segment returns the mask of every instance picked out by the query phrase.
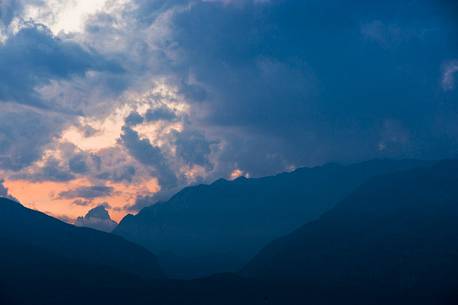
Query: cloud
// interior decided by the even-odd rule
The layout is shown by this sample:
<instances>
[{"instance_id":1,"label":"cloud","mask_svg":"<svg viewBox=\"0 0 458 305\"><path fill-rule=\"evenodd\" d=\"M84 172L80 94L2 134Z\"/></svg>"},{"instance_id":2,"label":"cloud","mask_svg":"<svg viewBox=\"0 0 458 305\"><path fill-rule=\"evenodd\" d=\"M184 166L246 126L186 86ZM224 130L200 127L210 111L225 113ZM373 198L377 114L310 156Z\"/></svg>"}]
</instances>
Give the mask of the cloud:
<instances>
[{"instance_id":1,"label":"cloud","mask_svg":"<svg viewBox=\"0 0 458 305\"><path fill-rule=\"evenodd\" d=\"M222 5L212 2L196 2L182 10L175 10L170 19L169 40L174 42L176 56L170 62L173 72L182 76L175 84L186 89L186 84L192 84L205 92L205 99L197 101L189 99L192 108L199 109L194 119L204 116L201 124L223 139L224 144L216 170L237 163L255 176L275 171L293 164L300 165L321 163L332 160L350 160L387 156L404 156L407 150L415 157L431 158L431 151L438 152L450 134L433 128L433 121L443 116L436 106L441 104L441 98L437 93L437 70L443 60L444 54L452 54L458 51L451 42L450 25L437 2L427 1L415 7L395 1L386 1L377 7L367 1L349 5L335 1L273 1L267 5ZM388 119L399 121L407 133L422 136L411 137L408 143L398 143L390 152L377 150L377 143L383 132L379 127ZM150 7L140 7L143 15L154 12L161 14ZM429 143L431 149L426 149L423 143ZM398 12L396 19L391 15L393 11Z\"/></svg>"},{"instance_id":2,"label":"cloud","mask_svg":"<svg viewBox=\"0 0 458 305\"><path fill-rule=\"evenodd\" d=\"M86 72L91 70L113 72L121 72L120 67L104 58L94 52L89 51L73 41L55 37L45 26L31 23L22 28L15 34L9 37L0 48L0 102L14 102L44 108L54 108L47 101L43 99L37 91L37 87L49 84L54 79L69 79L76 76L83 76Z\"/></svg>"},{"instance_id":3,"label":"cloud","mask_svg":"<svg viewBox=\"0 0 458 305\"><path fill-rule=\"evenodd\" d=\"M182 159L186 164L191 166L195 164L198 165L212 169L211 168L212 166L209 160L210 155L212 151L210 146L217 143L212 143L211 141L207 140L205 136L201 133L197 131L190 131L186 130L182 132L174 132L174 140L176 147L176 155Z\"/></svg>"},{"instance_id":4,"label":"cloud","mask_svg":"<svg viewBox=\"0 0 458 305\"><path fill-rule=\"evenodd\" d=\"M123 127L123 132L120 138L120 142L137 161L153 170L153 172L158 178L162 187L166 188L175 187L177 182L177 179L175 174L170 167L169 163L158 146L153 146L148 139L141 139L136 131L127 126Z\"/></svg>"},{"instance_id":5,"label":"cloud","mask_svg":"<svg viewBox=\"0 0 458 305\"><path fill-rule=\"evenodd\" d=\"M132 165L124 165L126 166L122 166L112 169L108 169L104 171L96 176L98 179L115 181L116 182L123 182L121 181L131 182L137 173L137 169Z\"/></svg>"},{"instance_id":6,"label":"cloud","mask_svg":"<svg viewBox=\"0 0 458 305\"><path fill-rule=\"evenodd\" d=\"M38 5L43 3L45 1L39 0L29 0L25 1L21 0L3 0L0 4L0 25L3 24L3 26L8 27L15 17L21 15L26 4L33 4Z\"/></svg>"},{"instance_id":7,"label":"cloud","mask_svg":"<svg viewBox=\"0 0 458 305\"><path fill-rule=\"evenodd\" d=\"M83 174L89 171L88 165L83 154L79 154L77 155L72 157L69 161L69 168L73 173L82 174Z\"/></svg>"},{"instance_id":8,"label":"cloud","mask_svg":"<svg viewBox=\"0 0 458 305\"><path fill-rule=\"evenodd\" d=\"M103 10L105 4L107 0L75 1L61 0L58 1L50 0L37 2L34 1L28 2L22 18L27 20L32 19L40 23L46 24L51 28L54 33L69 34L82 31L88 17L97 12Z\"/></svg>"},{"instance_id":9,"label":"cloud","mask_svg":"<svg viewBox=\"0 0 458 305\"><path fill-rule=\"evenodd\" d=\"M455 87L455 75L458 71L458 60L454 60L446 63L443 68L442 77L442 87L445 91L449 91L454 89Z\"/></svg>"},{"instance_id":10,"label":"cloud","mask_svg":"<svg viewBox=\"0 0 458 305\"><path fill-rule=\"evenodd\" d=\"M75 224L76 226L87 227L107 232L110 232L116 227L117 223L112 220L105 206L106 205L100 205L88 211L88 213L83 217L77 217Z\"/></svg>"},{"instance_id":11,"label":"cloud","mask_svg":"<svg viewBox=\"0 0 458 305\"><path fill-rule=\"evenodd\" d=\"M75 176L67 169L62 166L61 162L54 158L50 156L45 162L43 166L37 167L26 175L25 177L33 181L59 181L63 182L68 181L75 179Z\"/></svg>"},{"instance_id":12,"label":"cloud","mask_svg":"<svg viewBox=\"0 0 458 305\"><path fill-rule=\"evenodd\" d=\"M257 4L267 4L271 2L271 0L202 0L202 2L215 3L219 3L225 5L234 5L238 7L242 7L245 5L252 4L256 5Z\"/></svg>"},{"instance_id":13,"label":"cloud","mask_svg":"<svg viewBox=\"0 0 458 305\"><path fill-rule=\"evenodd\" d=\"M93 199L101 197L107 197L113 194L114 189L112 187L101 185L94 186L83 186L72 190L61 192L57 195L59 199L73 199L77 198L88 199Z\"/></svg>"},{"instance_id":14,"label":"cloud","mask_svg":"<svg viewBox=\"0 0 458 305\"><path fill-rule=\"evenodd\" d=\"M76 200L73 200L72 204L79 206L88 206L92 204L89 200L78 199L74 199Z\"/></svg>"},{"instance_id":15,"label":"cloud","mask_svg":"<svg viewBox=\"0 0 458 305\"><path fill-rule=\"evenodd\" d=\"M125 120L125 124L128 126L134 126L143 123L144 119L138 112L134 111L127 116Z\"/></svg>"},{"instance_id":16,"label":"cloud","mask_svg":"<svg viewBox=\"0 0 458 305\"><path fill-rule=\"evenodd\" d=\"M10 105L0 105L0 169L18 171L30 165L41 158L44 150L52 141L54 137L58 135L60 128L65 125L65 116L50 114L23 107L14 107Z\"/></svg>"},{"instance_id":17,"label":"cloud","mask_svg":"<svg viewBox=\"0 0 458 305\"><path fill-rule=\"evenodd\" d=\"M20 175L34 181L84 179L96 186L120 184L139 185L136 208L151 204L185 185L239 174L235 169L255 177L272 174L289 168L333 161L350 161L382 157L440 158L456 154L458 148L456 123L457 111L453 106L456 71L456 53L456 20L451 20L450 10L437 1L424 1L414 4L389 0L375 6L369 0L346 3L334 0L318 1L276 1L232 0L212 1L162 0L154 1L134 0L130 1L108 1L103 10L79 20L77 32L56 34L62 20L59 8L54 10L45 3L43 14L28 24L22 21L24 2L9 1L1 19L10 26L0 29L0 169L7 179ZM93 204L93 198L74 197L74 207ZM140 187L153 181L156 188ZM44 18L47 13L60 19ZM130 196L129 205L136 196Z\"/></svg>"},{"instance_id":18,"label":"cloud","mask_svg":"<svg viewBox=\"0 0 458 305\"><path fill-rule=\"evenodd\" d=\"M138 196L134 204L127 207L128 210L131 211L137 212L146 207L150 206L158 201L158 200L157 196L151 196L145 195L147 196Z\"/></svg>"},{"instance_id":19,"label":"cloud","mask_svg":"<svg viewBox=\"0 0 458 305\"><path fill-rule=\"evenodd\" d=\"M118 149L113 149L101 154L101 161L100 168L95 176L97 179L106 180L110 180L116 182L123 182L132 183L136 175L141 177L143 172L136 165L131 163L123 158L126 154L120 153Z\"/></svg>"},{"instance_id":20,"label":"cloud","mask_svg":"<svg viewBox=\"0 0 458 305\"><path fill-rule=\"evenodd\" d=\"M161 120L168 121L173 121L177 119L177 117L175 113L169 108L165 106L160 106L162 107L152 108L148 109L144 116L145 120L149 122L157 121Z\"/></svg>"},{"instance_id":21,"label":"cloud","mask_svg":"<svg viewBox=\"0 0 458 305\"><path fill-rule=\"evenodd\" d=\"M15 197L10 194L8 188L5 186L4 181L3 179L0 179L0 197L6 198L11 200L18 201Z\"/></svg>"}]
</instances>

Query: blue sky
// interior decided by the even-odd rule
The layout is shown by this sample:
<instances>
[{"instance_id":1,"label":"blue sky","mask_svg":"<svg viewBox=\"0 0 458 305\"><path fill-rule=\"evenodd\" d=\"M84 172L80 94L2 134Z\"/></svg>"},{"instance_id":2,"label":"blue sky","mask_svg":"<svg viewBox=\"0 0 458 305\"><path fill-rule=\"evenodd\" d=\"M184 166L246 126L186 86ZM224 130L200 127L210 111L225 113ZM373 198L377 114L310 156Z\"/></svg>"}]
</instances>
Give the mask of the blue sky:
<instances>
[{"instance_id":1,"label":"blue sky","mask_svg":"<svg viewBox=\"0 0 458 305\"><path fill-rule=\"evenodd\" d=\"M458 28L453 1L420 1L252 0L201 1L197 0L99 0L95 1L45 0L16 1L8 0L1 3L0 22L0 177L4 180L1 190L10 193L28 205L60 217L75 218L101 203L118 219L126 213L165 197L186 185L243 175L254 177L329 162L349 162L374 158L449 158L458 155ZM90 195L80 190L111 190Z\"/></svg>"}]
</instances>

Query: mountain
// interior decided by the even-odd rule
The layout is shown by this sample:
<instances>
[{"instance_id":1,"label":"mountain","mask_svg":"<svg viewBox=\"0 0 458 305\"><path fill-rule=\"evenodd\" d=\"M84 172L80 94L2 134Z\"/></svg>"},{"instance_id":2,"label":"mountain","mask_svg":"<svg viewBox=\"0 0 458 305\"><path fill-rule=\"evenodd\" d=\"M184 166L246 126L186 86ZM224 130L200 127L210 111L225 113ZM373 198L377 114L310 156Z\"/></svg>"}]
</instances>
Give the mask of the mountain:
<instances>
[{"instance_id":1,"label":"mountain","mask_svg":"<svg viewBox=\"0 0 458 305\"><path fill-rule=\"evenodd\" d=\"M445 161L432 165L374 177L359 186L325 214L288 235L271 243L238 274L220 274L193 280L152 279L119 269L116 265L105 265L79 258L86 255L64 255L66 250L59 251L27 238L16 228L30 225L30 212L34 219L37 213L8 200L0 200L0 304L54 305L61 304L115 304L224 305L236 304L257 305L273 304L284 305L310 304L319 305L453 305L458 304L458 209L458 161ZM60 222L38 212L40 225L28 227L36 231L52 229L60 233L62 228L46 225L49 220ZM56 239L66 248L75 251L69 244L82 242L78 237L68 235L66 240ZM102 232L69 226L75 230L111 236ZM39 239L51 236L40 233ZM38 237L28 232L32 240Z\"/></svg>"},{"instance_id":2,"label":"mountain","mask_svg":"<svg viewBox=\"0 0 458 305\"><path fill-rule=\"evenodd\" d=\"M75 223L75 226L92 228L98 230L106 232L110 232L116 227L117 223L112 220L107 210L104 205L100 205L88 211L88 213L83 217L78 217Z\"/></svg>"},{"instance_id":3,"label":"mountain","mask_svg":"<svg viewBox=\"0 0 458 305\"><path fill-rule=\"evenodd\" d=\"M79 228L65 223L39 212L25 208L18 203L8 199L0 198L0 268L2 277L24 274L31 277L26 266L30 267L34 270L54 270L65 273L65 270L71 270L70 266L80 266L84 269L105 269L115 273L130 274L134 276L146 278L164 278L155 256L145 249L130 242L118 236L86 228Z\"/></svg>"},{"instance_id":4,"label":"mountain","mask_svg":"<svg viewBox=\"0 0 458 305\"><path fill-rule=\"evenodd\" d=\"M160 263L168 276L176 278L193 278L221 272L238 271L264 246L274 239L291 232L307 222L314 220L370 177L389 172L423 166L430 162L410 160L376 160L346 166L334 164L311 168L302 168L290 173L285 173L274 176L255 179L239 178L233 181L219 180L210 185L200 185L186 188L179 192L169 200L143 209L135 216L129 215L125 217L113 232L145 247L158 254Z\"/></svg>"},{"instance_id":5,"label":"mountain","mask_svg":"<svg viewBox=\"0 0 458 305\"><path fill-rule=\"evenodd\" d=\"M457 304L450 301L452 297L458 302L458 161L451 160L440 162L430 167L410 170L374 177L360 187L317 220L303 226L291 234L274 241L262 250L244 269L242 274L264 280L268 279L278 282L298 282L308 285L313 285L334 294L338 291L345 291L355 299L348 304L355 304L362 291L367 294L365 304L379 303L392 304ZM338 304L347 304L341 299Z\"/></svg>"}]
</instances>

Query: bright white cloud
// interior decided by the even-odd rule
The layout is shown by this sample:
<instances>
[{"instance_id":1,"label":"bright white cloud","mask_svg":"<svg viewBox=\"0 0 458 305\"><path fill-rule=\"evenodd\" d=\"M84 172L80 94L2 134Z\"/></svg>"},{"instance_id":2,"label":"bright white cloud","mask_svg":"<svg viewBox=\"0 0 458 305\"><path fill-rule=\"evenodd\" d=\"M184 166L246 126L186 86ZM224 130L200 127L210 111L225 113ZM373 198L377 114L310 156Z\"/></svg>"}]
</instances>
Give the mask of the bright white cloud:
<instances>
[{"instance_id":1,"label":"bright white cloud","mask_svg":"<svg viewBox=\"0 0 458 305\"><path fill-rule=\"evenodd\" d=\"M81 32L84 28L84 24L89 16L96 13L101 10L108 1L109 0L48 0L42 5L31 5L26 7L24 17L25 21L30 19L36 22L44 24L52 30L55 35L62 31L66 33L75 32Z\"/></svg>"}]
</instances>

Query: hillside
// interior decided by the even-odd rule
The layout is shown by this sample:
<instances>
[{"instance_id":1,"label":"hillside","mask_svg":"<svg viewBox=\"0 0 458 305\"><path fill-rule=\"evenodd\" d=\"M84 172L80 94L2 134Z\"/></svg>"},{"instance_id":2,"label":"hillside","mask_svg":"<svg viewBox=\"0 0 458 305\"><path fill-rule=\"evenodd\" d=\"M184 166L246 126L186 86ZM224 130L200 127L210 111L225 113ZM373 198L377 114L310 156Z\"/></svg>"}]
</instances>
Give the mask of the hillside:
<instances>
[{"instance_id":1,"label":"hillside","mask_svg":"<svg viewBox=\"0 0 458 305\"><path fill-rule=\"evenodd\" d=\"M169 200L143 209L137 216L126 216L113 232L142 245L158 255L161 265L170 277L183 278L193 278L221 272L232 272L237 271L264 246L274 239L291 232L305 223L313 220L329 209L367 179L380 174L425 165L429 162L410 160L375 160L346 166L336 164L332 164L311 168L302 168L290 173L256 179L239 178L233 181L219 180L210 185L200 185L186 188L178 193Z\"/></svg>"},{"instance_id":2,"label":"hillside","mask_svg":"<svg viewBox=\"0 0 458 305\"><path fill-rule=\"evenodd\" d=\"M264 280L299 282L303 284L313 284L331 291L342 289L346 291L365 291L374 299L382 300L384 297L393 301L393 296L413 303L445 304L458 287L458 165L458 161L442 161L430 167L389 174L371 179L343 200L334 208L315 221L305 225L291 234L272 242L257 255L244 269L242 273L247 276Z\"/></svg>"},{"instance_id":3,"label":"hillside","mask_svg":"<svg viewBox=\"0 0 458 305\"><path fill-rule=\"evenodd\" d=\"M27 209L18 203L8 199L0 198L0 241L1 245L0 264L3 269L2 276L6 276L5 270L9 270L13 274L17 275L27 271L25 266L27 261L36 266L43 265L43 269L52 264L54 269L61 261L63 266L72 265L80 265L86 268L106 268L116 272L125 273L146 278L163 278L164 276L158 264L155 256L145 249L118 236L86 228L79 228L65 223L37 211Z\"/></svg>"}]
</instances>

